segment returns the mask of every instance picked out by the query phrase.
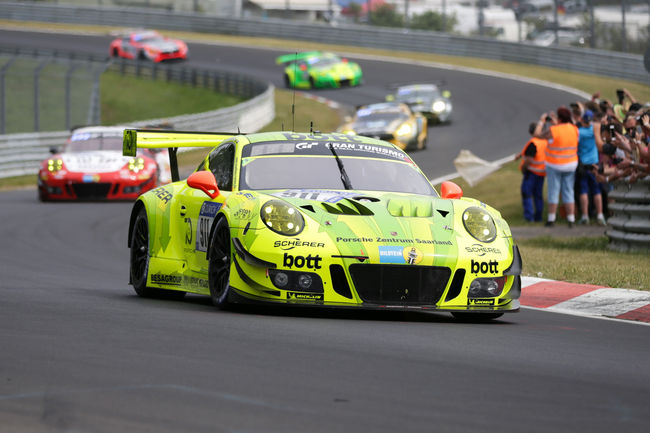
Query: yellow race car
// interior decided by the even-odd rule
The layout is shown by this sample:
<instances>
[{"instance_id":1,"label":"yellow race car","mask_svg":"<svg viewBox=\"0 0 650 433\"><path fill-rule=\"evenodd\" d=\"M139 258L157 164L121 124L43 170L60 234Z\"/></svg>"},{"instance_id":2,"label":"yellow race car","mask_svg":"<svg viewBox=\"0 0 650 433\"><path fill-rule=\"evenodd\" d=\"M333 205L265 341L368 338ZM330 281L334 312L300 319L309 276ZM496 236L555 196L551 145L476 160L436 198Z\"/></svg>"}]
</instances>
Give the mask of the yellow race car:
<instances>
[{"instance_id":1,"label":"yellow race car","mask_svg":"<svg viewBox=\"0 0 650 433\"><path fill-rule=\"evenodd\" d=\"M353 118L340 127L339 131L349 135L361 135L391 142L403 150L424 149L427 144L427 118L421 114L413 112L407 104L395 102L383 102L362 106L358 108Z\"/></svg>"}]
</instances>

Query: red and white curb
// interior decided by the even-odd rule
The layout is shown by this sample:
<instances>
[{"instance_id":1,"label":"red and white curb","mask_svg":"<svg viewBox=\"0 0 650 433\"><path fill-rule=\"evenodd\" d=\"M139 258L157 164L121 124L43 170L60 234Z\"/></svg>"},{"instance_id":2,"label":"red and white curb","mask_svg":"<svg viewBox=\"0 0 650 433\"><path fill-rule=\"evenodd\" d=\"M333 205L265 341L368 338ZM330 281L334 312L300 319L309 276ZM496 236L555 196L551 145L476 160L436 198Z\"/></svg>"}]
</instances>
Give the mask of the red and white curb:
<instances>
[{"instance_id":1,"label":"red and white curb","mask_svg":"<svg viewBox=\"0 0 650 433\"><path fill-rule=\"evenodd\" d=\"M522 277L522 294L520 300L522 306L532 308L546 310L566 314L615 319L634 321L650 325L650 292L644 291L563 282L530 277Z\"/></svg>"}]
</instances>

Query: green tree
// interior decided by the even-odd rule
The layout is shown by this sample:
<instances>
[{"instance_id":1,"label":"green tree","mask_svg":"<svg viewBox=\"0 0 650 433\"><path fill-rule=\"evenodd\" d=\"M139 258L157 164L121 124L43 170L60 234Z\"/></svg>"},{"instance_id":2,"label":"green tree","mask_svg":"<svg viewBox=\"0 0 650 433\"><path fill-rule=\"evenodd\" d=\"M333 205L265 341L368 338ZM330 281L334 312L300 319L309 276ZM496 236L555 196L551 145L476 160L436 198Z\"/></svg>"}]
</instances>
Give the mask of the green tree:
<instances>
[{"instance_id":1,"label":"green tree","mask_svg":"<svg viewBox=\"0 0 650 433\"><path fill-rule=\"evenodd\" d=\"M409 28L415 29L448 32L452 32L457 23L457 19L455 15L446 15L444 21L442 14L434 11L426 11L425 13L413 15L409 23Z\"/></svg>"},{"instance_id":2,"label":"green tree","mask_svg":"<svg viewBox=\"0 0 650 433\"><path fill-rule=\"evenodd\" d=\"M370 23L373 25L389 27L402 27L404 23L404 16L395 11L394 5L383 4L376 7L371 11L370 18Z\"/></svg>"},{"instance_id":3,"label":"green tree","mask_svg":"<svg viewBox=\"0 0 650 433\"><path fill-rule=\"evenodd\" d=\"M346 15L352 16L354 21L355 22L359 22L359 21L361 14L362 9L360 5L356 2L350 2L347 8Z\"/></svg>"}]
</instances>

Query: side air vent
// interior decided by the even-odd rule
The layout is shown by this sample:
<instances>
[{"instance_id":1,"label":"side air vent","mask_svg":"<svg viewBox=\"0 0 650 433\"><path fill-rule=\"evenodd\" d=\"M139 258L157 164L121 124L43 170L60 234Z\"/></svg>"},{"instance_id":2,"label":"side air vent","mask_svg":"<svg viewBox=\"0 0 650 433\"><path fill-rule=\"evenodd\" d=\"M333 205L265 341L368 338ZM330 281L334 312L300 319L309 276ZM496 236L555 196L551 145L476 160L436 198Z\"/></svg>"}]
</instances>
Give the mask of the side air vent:
<instances>
[{"instance_id":1,"label":"side air vent","mask_svg":"<svg viewBox=\"0 0 650 433\"><path fill-rule=\"evenodd\" d=\"M338 294L349 299L353 299L352 298L351 290L346 277L345 272L342 266L337 264L331 264L330 267L330 273L334 291Z\"/></svg>"},{"instance_id":2,"label":"side air vent","mask_svg":"<svg viewBox=\"0 0 650 433\"><path fill-rule=\"evenodd\" d=\"M312 205L305 205L300 207L311 212L314 213L315 211Z\"/></svg>"},{"instance_id":3,"label":"side air vent","mask_svg":"<svg viewBox=\"0 0 650 433\"><path fill-rule=\"evenodd\" d=\"M466 272L465 269L458 269L455 273L448 292L445 298L445 302L451 300L455 298L460 294L463 284Z\"/></svg>"}]
</instances>

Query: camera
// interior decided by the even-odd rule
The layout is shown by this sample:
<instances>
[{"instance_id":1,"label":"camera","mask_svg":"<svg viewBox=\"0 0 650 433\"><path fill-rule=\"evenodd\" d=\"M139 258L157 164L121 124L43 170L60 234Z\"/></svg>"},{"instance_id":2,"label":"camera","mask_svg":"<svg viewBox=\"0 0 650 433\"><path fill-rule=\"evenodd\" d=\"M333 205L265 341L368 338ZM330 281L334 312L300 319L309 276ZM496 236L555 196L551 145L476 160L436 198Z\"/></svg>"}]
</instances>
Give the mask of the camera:
<instances>
[{"instance_id":1,"label":"camera","mask_svg":"<svg viewBox=\"0 0 650 433\"><path fill-rule=\"evenodd\" d=\"M621 89L617 89L616 92L617 97L620 105L622 103L624 99L624 91Z\"/></svg>"},{"instance_id":2,"label":"camera","mask_svg":"<svg viewBox=\"0 0 650 433\"><path fill-rule=\"evenodd\" d=\"M546 122L551 122L552 120L553 119L549 116L546 116L545 121Z\"/></svg>"},{"instance_id":3,"label":"camera","mask_svg":"<svg viewBox=\"0 0 650 433\"><path fill-rule=\"evenodd\" d=\"M612 160L613 164L617 165L618 164L623 161L623 158L617 157L613 157Z\"/></svg>"}]
</instances>

